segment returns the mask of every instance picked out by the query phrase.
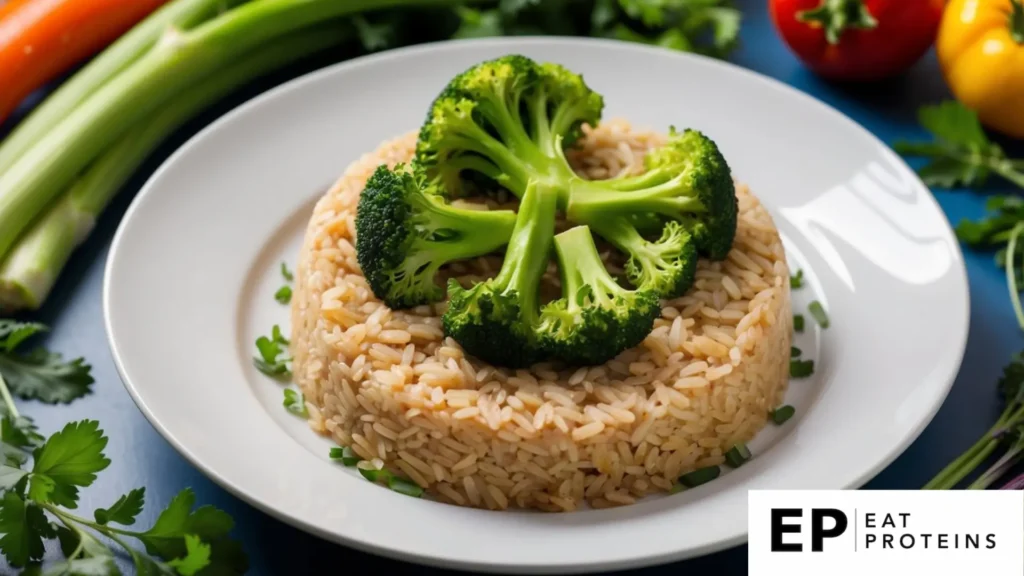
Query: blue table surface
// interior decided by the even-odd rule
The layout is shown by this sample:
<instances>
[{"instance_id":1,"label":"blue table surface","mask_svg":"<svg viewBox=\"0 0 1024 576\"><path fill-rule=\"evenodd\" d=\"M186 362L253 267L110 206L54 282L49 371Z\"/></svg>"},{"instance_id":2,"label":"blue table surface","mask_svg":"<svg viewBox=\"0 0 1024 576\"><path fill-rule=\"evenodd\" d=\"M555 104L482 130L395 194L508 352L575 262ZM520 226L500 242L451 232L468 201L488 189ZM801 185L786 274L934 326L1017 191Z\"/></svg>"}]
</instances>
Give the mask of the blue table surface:
<instances>
[{"instance_id":1,"label":"blue table surface","mask_svg":"<svg viewBox=\"0 0 1024 576\"><path fill-rule=\"evenodd\" d=\"M125 391L111 359L102 322L101 293L104 265L112 236L132 196L165 157L209 118L185 129L149 161L100 220L92 236L73 258L48 302L36 317L53 327L46 346L70 356L84 356L93 365L94 393L65 407L22 402L22 410L35 418L47 435L72 420L98 419L110 438L107 453L113 463L93 486L83 491L81 510L110 505L118 496L135 487L145 486L148 505L139 525L151 525L161 507L184 487L191 486L197 494L198 502L212 504L229 512L236 520L235 536L243 541L254 575L330 572L359 567L358 572L411 572L437 574L444 572L376 557L323 541L275 519L232 496L184 460L147 422ZM965 253L971 296L970 333L962 368L948 399L929 426L903 454L864 488L873 489L917 489L973 442L993 422L1000 409L994 386L1004 364L1024 344L1024 336L1015 324L1002 273L995 266L991 254ZM845 87L823 81L804 69L773 31L764 0L739 1L744 13L741 48L731 58L735 63L773 77L813 95L844 112L889 144L899 139L926 138L914 117L918 106L950 97L931 52L902 78L870 86ZM631 574L665 574L711 568L725 574L745 574L747 562L745 546L688 561L627 572ZM934 191L950 222L984 214L984 195L972 192ZM0 127L0 138L11 127ZM0 573L9 573L9 568L0 565Z\"/></svg>"}]
</instances>

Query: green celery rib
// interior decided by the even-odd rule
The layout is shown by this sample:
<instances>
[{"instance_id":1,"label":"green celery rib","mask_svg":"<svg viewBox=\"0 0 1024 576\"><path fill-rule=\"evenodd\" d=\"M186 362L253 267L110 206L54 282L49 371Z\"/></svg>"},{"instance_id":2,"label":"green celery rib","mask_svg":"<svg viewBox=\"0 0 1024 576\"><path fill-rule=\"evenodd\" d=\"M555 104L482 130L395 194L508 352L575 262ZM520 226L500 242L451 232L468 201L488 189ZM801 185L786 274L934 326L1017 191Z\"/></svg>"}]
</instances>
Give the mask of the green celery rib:
<instances>
[{"instance_id":1,"label":"green celery rib","mask_svg":"<svg viewBox=\"0 0 1024 576\"><path fill-rule=\"evenodd\" d=\"M57 89L26 118L15 129L0 145L0 174L10 167L22 154L71 112L78 104L135 61L154 46L168 27L188 29L208 19L224 7L224 0L174 0L153 13L113 43Z\"/></svg>"},{"instance_id":2,"label":"green celery rib","mask_svg":"<svg viewBox=\"0 0 1024 576\"><path fill-rule=\"evenodd\" d=\"M151 115L164 103L213 72L224 69L237 59L283 35L326 20L367 10L397 5L438 4L444 0L254 0L187 31L168 30L156 46L92 94L17 159L7 171L0 175L0 259L5 257L18 237L83 169L136 123Z\"/></svg>"},{"instance_id":3,"label":"green celery rib","mask_svg":"<svg viewBox=\"0 0 1024 576\"><path fill-rule=\"evenodd\" d=\"M224 71L210 76L200 84L182 93L145 123L131 130L90 166L65 195L23 236L0 268L0 310L36 309L43 303L62 269L75 249L90 233L96 219L125 182L148 156L168 135L207 107L247 82L285 65L342 43L347 38L336 25L293 33L259 49Z\"/></svg>"}]
</instances>

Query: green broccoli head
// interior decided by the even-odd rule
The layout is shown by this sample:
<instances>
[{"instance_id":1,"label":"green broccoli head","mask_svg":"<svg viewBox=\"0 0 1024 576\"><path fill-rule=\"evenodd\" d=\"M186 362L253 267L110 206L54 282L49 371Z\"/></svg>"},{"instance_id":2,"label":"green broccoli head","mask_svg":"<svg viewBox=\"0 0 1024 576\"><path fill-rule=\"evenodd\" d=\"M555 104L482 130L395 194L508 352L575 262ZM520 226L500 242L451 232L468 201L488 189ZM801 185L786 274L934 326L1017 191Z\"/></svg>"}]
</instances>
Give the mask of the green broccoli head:
<instances>
[{"instance_id":1,"label":"green broccoli head","mask_svg":"<svg viewBox=\"0 0 1024 576\"><path fill-rule=\"evenodd\" d=\"M729 166L715 142L697 130L687 129L679 132L672 126L666 145L651 152L645 159L645 164L649 171L666 171L684 174L682 185L695 194L703 208L701 215L685 218L702 252L712 259L721 260L725 258L733 244L737 224L738 208L735 187Z\"/></svg>"},{"instance_id":2,"label":"green broccoli head","mask_svg":"<svg viewBox=\"0 0 1024 576\"><path fill-rule=\"evenodd\" d=\"M588 227L579 225L556 236L555 247L563 280L563 297L547 304L541 310L538 331L542 345L550 354L570 364L582 365L599 364L610 360L626 349L636 346L649 334L661 310L657 293L650 289L629 290L620 286L607 271L599 255Z\"/></svg>"},{"instance_id":3,"label":"green broccoli head","mask_svg":"<svg viewBox=\"0 0 1024 576\"><path fill-rule=\"evenodd\" d=\"M731 248L736 230L738 207L731 172L715 143L700 132L688 129L680 133L673 129L666 145L649 153L646 159L648 171L640 176L602 181L575 181L569 194L567 214L571 221L591 225L621 215L636 219L640 215L656 215L679 222L692 234L701 253L715 260L724 259Z\"/></svg>"},{"instance_id":4,"label":"green broccoli head","mask_svg":"<svg viewBox=\"0 0 1024 576\"><path fill-rule=\"evenodd\" d=\"M530 181L544 182L548 187L565 189L573 174L565 159L563 147L578 139L583 122L597 123L604 101L583 83L582 78L557 65L539 63L520 55L510 55L480 63L456 76L433 102L419 134L415 162L427 179L438 182L453 194L461 194L468 173L476 173L496 182L521 197Z\"/></svg>"},{"instance_id":5,"label":"green broccoli head","mask_svg":"<svg viewBox=\"0 0 1024 576\"><path fill-rule=\"evenodd\" d=\"M624 238L614 234L617 245L621 242L620 249L630 255L625 267L627 277L634 286L653 290L663 298L676 298L685 293L694 283L698 258L696 245L687 230L676 221L669 221L663 226L661 237L653 241L648 241L638 234L627 232Z\"/></svg>"},{"instance_id":6,"label":"green broccoli head","mask_svg":"<svg viewBox=\"0 0 1024 576\"><path fill-rule=\"evenodd\" d=\"M435 279L439 269L449 262L483 255L494 251L507 243L515 226L515 212L463 209L450 206L436 190L425 185L401 164L392 171L383 165L378 167L368 180L360 197L355 218L357 259L361 269L375 295L393 308L405 308L442 299L444 292Z\"/></svg>"},{"instance_id":7,"label":"green broccoli head","mask_svg":"<svg viewBox=\"0 0 1024 576\"><path fill-rule=\"evenodd\" d=\"M442 318L442 326L445 334L455 339L469 353L491 364L510 367L527 367L541 360L544 355L535 336L532 318L537 314L529 309L531 299L529 295L507 285L493 281L480 282L465 290L455 279L449 281L449 308Z\"/></svg>"},{"instance_id":8,"label":"green broccoli head","mask_svg":"<svg viewBox=\"0 0 1024 576\"><path fill-rule=\"evenodd\" d=\"M455 282L449 284L450 299L448 309L442 318L444 333L453 338L470 354L492 364L510 367L529 366L544 355L535 331L539 307L539 289L542 276L547 267L554 230L557 201L557 193L531 182L523 196L501 269L495 277L465 289Z\"/></svg>"}]
</instances>

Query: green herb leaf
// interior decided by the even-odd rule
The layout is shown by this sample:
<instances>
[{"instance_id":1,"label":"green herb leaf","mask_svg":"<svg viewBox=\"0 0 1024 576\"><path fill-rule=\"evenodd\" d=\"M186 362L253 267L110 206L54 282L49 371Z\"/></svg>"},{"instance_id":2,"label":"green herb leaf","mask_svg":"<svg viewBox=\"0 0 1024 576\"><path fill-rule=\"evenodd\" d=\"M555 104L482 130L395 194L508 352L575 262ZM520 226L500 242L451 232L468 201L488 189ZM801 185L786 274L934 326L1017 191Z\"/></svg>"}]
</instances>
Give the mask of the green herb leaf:
<instances>
[{"instance_id":1,"label":"green herb leaf","mask_svg":"<svg viewBox=\"0 0 1024 576\"><path fill-rule=\"evenodd\" d=\"M479 10L458 5L456 12L462 22L452 37L457 39L491 37L504 35L504 28L500 11L496 9L486 10Z\"/></svg>"},{"instance_id":2,"label":"green herb leaf","mask_svg":"<svg viewBox=\"0 0 1024 576\"><path fill-rule=\"evenodd\" d=\"M104 557L113 558L113 552L106 545L101 542L88 531L76 527L72 530L64 526L58 526L56 533L62 552L69 557L81 546L81 550L84 555L88 557Z\"/></svg>"},{"instance_id":3,"label":"green herb leaf","mask_svg":"<svg viewBox=\"0 0 1024 576\"><path fill-rule=\"evenodd\" d=\"M285 348L291 343L283 335L278 325L273 325L271 337L260 336L255 343L260 356L253 359L255 367L266 375L279 379L285 379L290 378L291 374L287 364L292 360L285 354Z\"/></svg>"},{"instance_id":4,"label":"green herb leaf","mask_svg":"<svg viewBox=\"0 0 1024 576\"><path fill-rule=\"evenodd\" d=\"M132 557L135 564L137 576L178 576L177 572L168 565L158 561L143 554L133 552Z\"/></svg>"},{"instance_id":5,"label":"green herb leaf","mask_svg":"<svg viewBox=\"0 0 1024 576\"><path fill-rule=\"evenodd\" d=\"M773 422L778 425L782 425L791 418L795 413L795 408L789 405L785 405L776 409L770 413L770 417Z\"/></svg>"},{"instance_id":6,"label":"green herb leaf","mask_svg":"<svg viewBox=\"0 0 1024 576\"><path fill-rule=\"evenodd\" d=\"M304 418L308 418L308 412L305 404L304 397L302 393L292 389L285 389L283 405L290 412L296 415Z\"/></svg>"},{"instance_id":7,"label":"green herb leaf","mask_svg":"<svg viewBox=\"0 0 1024 576\"><path fill-rule=\"evenodd\" d=\"M14 351L18 345L30 337L36 334L48 330L45 325L31 322L27 323L6 319L0 319L0 349L7 352Z\"/></svg>"},{"instance_id":8,"label":"green herb leaf","mask_svg":"<svg viewBox=\"0 0 1024 576\"><path fill-rule=\"evenodd\" d=\"M709 467L701 468L680 476L678 480L680 484L687 488L692 488L709 482L719 477L721 469L717 466L711 466Z\"/></svg>"},{"instance_id":9,"label":"green herb leaf","mask_svg":"<svg viewBox=\"0 0 1024 576\"><path fill-rule=\"evenodd\" d=\"M288 268L286 262L281 262L280 268L281 274L286 281L290 282L294 280L293 274Z\"/></svg>"},{"instance_id":10,"label":"green herb leaf","mask_svg":"<svg viewBox=\"0 0 1024 576\"><path fill-rule=\"evenodd\" d=\"M791 357L793 358L797 358L801 356L802 352L799 348L795 347L791 347Z\"/></svg>"},{"instance_id":11,"label":"green herb leaf","mask_svg":"<svg viewBox=\"0 0 1024 576\"><path fill-rule=\"evenodd\" d=\"M7 491L0 502L0 535L0 551L13 567L23 567L31 561L40 560L45 552L43 540L55 537L56 533L50 525L41 509L23 500L21 496L12 491Z\"/></svg>"},{"instance_id":12,"label":"green herb leaf","mask_svg":"<svg viewBox=\"0 0 1024 576\"><path fill-rule=\"evenodd\" d=\"M193 535L186 535L185 540L186 552L185 556L170 561L167 565L176 569L178 573L184 576L193 576L201 570L210 564L211 554L211 547L203 542L197 537Z\"/></svg>"},{"instance_id":13,"label":"green herb leaf","mask_svg":"<svg viewBox=\"0 0 1024 576\"><path fill-rule=\"evenodd\" d=\"M96 473L106 468L110 463L102 451L108 443L97 421L84 420L80 422L69 422L63 430L54 434L39 448L34 451L34 463L30 481L29 498L41 503L51 503L73 509L77 507L78 487L87 487L96 479Z\"/></svg>"},{"instance_id":14,"label":"green herb leaf","mask_svg":"<svg viewBox=\"0 0 1024 576\"><path fill-rule=\"evenodd\" d=\"M285 285L280 288L275 292L274 297L276 301L282 304L289 304L291 300L292 296L292 287Z\"/></svg>"},{"instance_id":15,"label":"green herb leaf","mask_svg":"<svg viewBox=\"0 0 1024 576\"><path fill-rule=\"evenodd\" d=\"M37 399L49 404L66 403L83 396L90 392L90 386L94 381L90 374L91 367L80 358L67 362L63 361L61 355L39 348L23 356L12 352L0 353L0 372L12 393L24 399Z\"/></svg>"},{"instance_id":16,"label":"green herb leaf","mask_svg":"<svg viewBox=\"0 0 1024 576\"><path fill-rule=\"evenodd\" d=\"M790 374L791 378L805 378L811 376L814 370L814 360L802 360L790 359Z\"/></svg>"},{"instance_id":17,"label":"green herb leaf","mask_svg":"<svg viewBox=\"0 0 1024 576\"><path fill-rule=\"evenodd\" d=\"M921 125L936 139L932 142L895 142L894 149L905 156L925 158L929 161L918 172L927 185L951 188L959 186L973 187L983 185L993 172L1020 186L1024 186L1024 176L1021 172L1021 162L1008 160L1002 148L991 141L985 133L976 113L957 102L951 100L935 105L925 106L919 109L918 118Z\"/></svg>"},{"instance_id":18,"label":"green herb leaf","mask_svg":"<svg viewBox=\"0 0 1024 576\"><path fill-rule=\"evenodd\" d=\"M790 276L790 287L794 289L802 288L803 284L803 273L802 269L798 269L795 275Z\"/></svg>"},{"instance_id":19,"label":"green herb leaf","mask_svg":"<svg viewBox=\"0 0 1024 576\"><path fill-rule=\"evenodd\" d=\"M816 300L810 303L808 307L808 311L818 324L824 329L829 327L830 321L821 303Z\"/></svg>"},{"instance_id":20,"label":"green herb leaf","mask_svg":"<svg viewBox=\"0 0 1024 576\"><path fill-rule=\"evenodd\" d=\"M805 319L803 315L797 314L793 316L793 325L794 331L800 333L804 331L805 327Z\"/></svg>"},{"instance_id":21,"label":"green herb leaf","mask_svg":"<svg viewBox=\"0 0 1024 576\"><path fill-rule=\"evenodd\" d=\"M44 576L120 576L120 572L117 567L112 556L100 556L96 557L80 558L62 561L54 565L47 570Z\"/></svg>"},{"instance_id":22,"label":"green herb leaf","mask_svg":"<svg viewBox=\"0 0 1024 576\"><path fill-rule=\"evenodd\" d=\"M187 556L188 552L185 537L192 534L210 547L210 564L204 571L213 574L243 574L249 565L238 542L230 539L228 535L234 525L232 518L224 512L211 506L203 506L191 511L195 501L195 495L191 489L185 489L174 498L160 515L152 528L138 536L145 546L148 553L166 559L173 559Z\"/></svg>"},{"instance_id":23,"label":"green herb leaf","mask_svg":"<svg viewBox=\"0 0 1024 576\"><path fill-rule=\"evenodd\" d=\"M102 524L113 522L123 525L129 526L134 524L135 518L142 510L144 506L145 487L131 490L128 494L122 496L108 509L99 508L94 511L94 516L97 523Z\"/></svg>"}]
</instances>

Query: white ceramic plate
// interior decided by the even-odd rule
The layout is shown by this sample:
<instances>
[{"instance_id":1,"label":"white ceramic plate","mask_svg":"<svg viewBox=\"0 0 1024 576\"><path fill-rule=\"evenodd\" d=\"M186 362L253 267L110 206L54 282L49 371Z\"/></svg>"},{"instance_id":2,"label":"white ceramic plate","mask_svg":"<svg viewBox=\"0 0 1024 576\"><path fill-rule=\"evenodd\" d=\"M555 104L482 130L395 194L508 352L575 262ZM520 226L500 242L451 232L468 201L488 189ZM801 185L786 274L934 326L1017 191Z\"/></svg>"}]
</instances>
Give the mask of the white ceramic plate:
<instances>
[{"instance_id":1,"label":"white ceramic plate","mask_svg":"<svg viewBox=\"0 0 1024 576\"><path fill-rule=\"evenodd\" d=\"M942 404L961 361L968 327L967 283L961 255L947 222L929 191L888 148L842 114L791 88L726 63L634 45L583 39L498 39L438 44L395 51L331 67L270 91L220 119L176 152L139 193L119 229L107 263L104 302L109 342L127 389L154 426L195 465L232 492L273 515L320 536L366 550L420 562L479 570L577 572L639 566L699 555L744 542L747 532L747 493L749 489L854 488L869 480L912 442ZM449 78L479 60L512 52L567 65L606 97L606 118L621 116L644 128L691 127L703 130L718 142L738 178L750 184L777 220L793 267L803 268L809 286L793 295L795 310L817 297L831 313L831 328L821 331L814 325L795 342L818 364L814 378L792 382L787 399L798 415L783 427L769 427L751 446L757 457L745 466L697 489L612 510L588 510L562 515L474 510L406 497L377 486L327 460L328 443L281 407L281 388L252 368L253 340L274 324L287 322L287 309L271 298L281 281L277 263L294 260L312 204L352 161L384 140L418 127L431 100Z\"/></svg>"}]
</instances>

